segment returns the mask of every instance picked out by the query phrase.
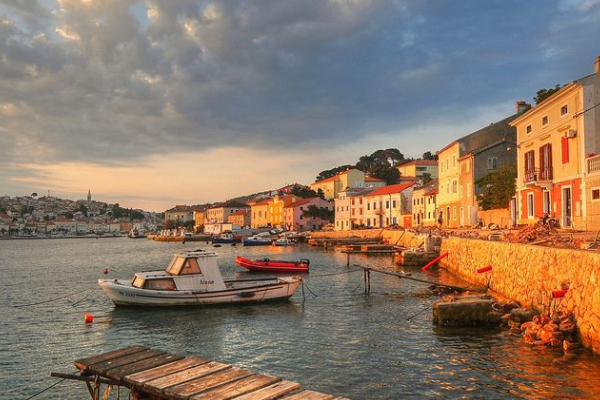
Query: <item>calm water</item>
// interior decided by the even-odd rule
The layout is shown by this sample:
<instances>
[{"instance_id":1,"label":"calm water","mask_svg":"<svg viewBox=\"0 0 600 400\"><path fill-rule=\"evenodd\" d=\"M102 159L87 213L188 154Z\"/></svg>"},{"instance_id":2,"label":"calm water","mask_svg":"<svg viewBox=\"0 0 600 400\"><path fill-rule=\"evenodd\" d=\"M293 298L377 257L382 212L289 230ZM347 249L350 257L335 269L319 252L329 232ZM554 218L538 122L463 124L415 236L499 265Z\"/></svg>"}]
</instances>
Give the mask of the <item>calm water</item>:
<instances>
[{"instance_id":1,"label":"calm water","mask_svg":"<svg viewBox=\"0 0 600 400\"><path fill-rule=\"evenodd\" d=\"M435 301L423 285L379 274L372 274L372 296L364 297L361 272L325 277L317 275L347 271L344 254L307 248L225 247L217 249L221 256L219 262L226 277L240 272L232 261L236 253L286 259L310 258L312 269L306 283L318 298L307 292L304 303L300 289L290 302L232 307L141 310L114 307L100 290L86 292L45 305L21 308L11 306L51 299L80 290L91 289L106 267L113 268L112 276L130 277L134 271L165 267L174 251L206 246L191 242L185 245L116 238L95 240L86 239L21 241L0 241L0 293L3 299L0 311L0 398L25 398L56 381L48 376L51 371L69 372L74 358L133 344L143 344L183 354L192 354L229 363L300 382L305 387L358 399L457 398L497 399L514 398L600 398L600 358L586 353L571 361L561 361L560 353L547 349L531 348L500 330L445 330L432 327L430 309L408 322L408 317ZM87 398L87 392L83 383L64 382L38 398ZM109 324L97 323L87 326L82 322L85 309L97 316L110 316L114 321ZM372 265L390 266L390 257L368 258ZM356 255L355 262L367 262Z\"/></svg>"}]
</instances>

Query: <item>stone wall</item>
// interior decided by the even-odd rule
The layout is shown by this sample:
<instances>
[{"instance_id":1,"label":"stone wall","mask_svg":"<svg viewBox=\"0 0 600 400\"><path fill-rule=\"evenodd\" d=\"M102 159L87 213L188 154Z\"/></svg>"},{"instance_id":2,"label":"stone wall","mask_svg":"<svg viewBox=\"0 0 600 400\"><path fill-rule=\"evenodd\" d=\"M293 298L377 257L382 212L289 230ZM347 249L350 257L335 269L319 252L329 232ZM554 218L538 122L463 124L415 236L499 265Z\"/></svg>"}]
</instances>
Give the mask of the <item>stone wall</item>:
<instances>
[{"instance_id":1,"label":"stone wall","mask_svg":"<svg viewBox=\"0 0 600 400\"><path fill-rule=\"evenodd\" d=\"M485 211L481 210L477 212L477 218L484 221L486 226L493 222L503 228L509 227L511 223L510 214L510 209L495 209L493 210L487 210Z\"/></svg>"},{"instance_id":2,"label":"stone wall","mask_svg":"<svg viewBox=\"0 0 600 400\"><path fill-rule=\"evenodd\" d=\"M360 229L362 230L338 231L313 231L309 234L311 238L329 238L333 239L348 238L365 238L367 239L380 237L382 233L382 229Z\"/></svg>"},{"instance_id":3,"label":"stone wall","mask_svg":"<svg viewBox=\"0 0 600 400\"><path fill-rule=\"evenodd\" d=\"M449 256L440 265L469 282L485 286L489 282L491 289L502 296L520 302L523 306L535 308L543 312L559 308L573 313L581 342L595 352L600 354L600 284L600 254L581 250L561 249L512 243L488 241L453 237L442 240L442 252L448 252ZM552 300L552 291L559 290L564 282L569 282L569 289L565 297ZM476 270L487 265L492 265L492 271L481 275Z\"/></svg>"}]
</instances>

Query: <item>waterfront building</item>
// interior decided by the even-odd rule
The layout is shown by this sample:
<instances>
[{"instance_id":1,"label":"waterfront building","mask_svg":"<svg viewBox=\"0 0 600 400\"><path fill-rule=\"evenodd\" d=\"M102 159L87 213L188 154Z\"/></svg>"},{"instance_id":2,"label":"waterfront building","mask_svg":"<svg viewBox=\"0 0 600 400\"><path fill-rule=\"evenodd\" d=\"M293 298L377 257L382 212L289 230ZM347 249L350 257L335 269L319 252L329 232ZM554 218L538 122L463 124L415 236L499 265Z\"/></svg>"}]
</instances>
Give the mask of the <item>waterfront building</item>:
<instances>
[{"instance_id":1,"label":"waterfront building","mask_svg":"<svg viewBox=\"0 0 600 400\"><path fill-rule=\"evenodd\" d=\"M282 195L284 196L275 195L271 200L268 205L269 222L270 226L275 227L284 227L284 209L289 206L296 201L300 200L301 198L297 196L293 195Z\"/></svg>"},{"instance_id":2,"label":"waterfront building","mask_svg":"<svg viewBox=\"0 0 600 400\"><path fill-rule=\"evenodd\" d=\"M349 188L339 193L338 198L334 201L335 221L334 226L336 230L340 231L345 230L352 230L366 225L366 221L364 219L364 207L363 197L375 189L375 187L371 187L367 188Z\"/></svg>"},{"instance_id":3,"label":"waterfront building","mask_svg":"<svg viewBox=\"0 0 600 400\"><path fill-rule=\"evenodd\" d=\"M165 226L169 223L178 226L194 220L194 206L181 205L177 205L172 208L165 211L164 215L164 220Z\"/></svg>"},{"instance_id":4,"label":"waterfront building","mask_svg":"<svg viewBox=\"0 0 600 400\"><path fill-rule=\"evenodd\" d=\"M413 225L418 226L432 226L437 224L437 205L436 201L438 189L438 181L435 179L425 184L415 188L412 195L412 203Z\"/></svg>"},{"instance_id":5,"label":"waterfront building","mask_svg":"<svg viewBox=\"0 0 600 400\"><path fill-rule=\"evenodd\" d=\"M56 220L56 224L57 230L67 232L71 232L75 233L77 230L77 223L75 220L64 218L59 218Z\"/></svg>"},{"instance_id":6,"label":"waterfront building","mask_svg":"<svg viewBox=\"0 0 600 400\"><path fill-rule=\"evenodd\" d=\"M270 226L269 211L269 204L273 199L269 198L263 200L257 201L251 204L251 228L256 229L256 228Z\"/></svg>"},{"instance_id":7,"label":"waterfront building","mask_svg":"<svg viewBox=\"0 0 600 400\"><path fill-rule=\"evenodd\" d=\"M438 218L441 218L443 226L456 227L475 224L478 209L477 194L482 193L482 188L477 187L476 181L504 165L516 165L516 131L510 124L525 108L525 102L517 102L517 113L500 121L496 122L452 142L438 151Z\"/></svg>"},{"instance_id":8,"label":"waterfront building","mask_svg":"<svg viewBox=\"0 0 600 400\"><path fill-rule=\"evenodd\" d=\"M331 221L313 216L305 215L310 206L314 206L318 208L325 208L329 210L334 209L331 203L318 197L298 199L284 208L284 228L288 230L295 230L297 231L321 229Z\"/></svg>"},{"instance_id":9,"label":"waterfront building","mask_svg":"<svg viewBox=\"0 0 600 400\"><path fill-rule=\"evenodd\" d=\"M435 160L425 160L419 159L401 165L397 167L400 173L401 179L413 178L417 181L422 181L427 174L432 179L436 179L438 176L438 162Z\"/></svg>"},{"instance_id":10,"label":"waterfront building","mask_svg":"<svg viewBox=\"0 0 600 400\"><path fill-rule=\"evenodd\" d=\"M241 227L250 227L251 221L251 212L249 208L245 208L231 214L227 217L227 222L231 224L238 225Z\"/></svg>"},{"instance_id":11,"label":"waterfront building","mask_svg":"<svg viewBox=\"0 0 600 400\"><path fill-rule=\"evenodd\" d=\"M233 200L229 200L224 203L212 207L207 210L206 218L206 222L211 224L220 223L227 223L228 216L232 214L241 210L250 210L250 208L247 204L237 201Z\"/></svg>"},{"instance_id":12,"label":"waterfront building","mask_svg":"<svg viewBox=\"0 0 600 400\"><path fill-rule=\"evenodd\" d=\"M386 227L397 225L408 227L412 226L412 194L414 187L414 183L403 183L376 188L363 196L364 208L364 219L366 227L373 227L377 228Z\"/></svg>"},{"instance_id":13,"label":"waterfront building","mask_svg":"<svg viewBox=\"0 0 600 400\"><path fill-rule=\"evenodd\" d=\"M207 211L204 209L197 209L193 211L194 225L194 230L197 231L201 230L204 226L206 219Z\"/></svg>"},{"instance_id":14,"label":"waterfront building","mask_svg":"<svg viewBox=\"0 0 600 400\"><path fill-rule=\"evenodd\" d=\"M517 129L518 152L517 194L511 206L512 214L520 224L533 224L546 213L558 219L562 227L572 227L576 229L591 230L600 229L600 110L597 106L600 102L600 57L596 57L594 73L576 80L565 85L555 93L514 120L511 125Z\"/></svg>"},{"instance_id":15,"label":"waterfront building","mask_svg":"<svg viewBox=\"0 0 600 400\"><path fill-rule=\"evenodd\" d=\"M365 187L365 174L361 171L357 169L349 169L339 173L331 177L317 181L311 185L311 189L317 192L320 190L322 191L326 200L337 199L339 193L349 188L360 187Z\"/></svg>"}]
</instances>

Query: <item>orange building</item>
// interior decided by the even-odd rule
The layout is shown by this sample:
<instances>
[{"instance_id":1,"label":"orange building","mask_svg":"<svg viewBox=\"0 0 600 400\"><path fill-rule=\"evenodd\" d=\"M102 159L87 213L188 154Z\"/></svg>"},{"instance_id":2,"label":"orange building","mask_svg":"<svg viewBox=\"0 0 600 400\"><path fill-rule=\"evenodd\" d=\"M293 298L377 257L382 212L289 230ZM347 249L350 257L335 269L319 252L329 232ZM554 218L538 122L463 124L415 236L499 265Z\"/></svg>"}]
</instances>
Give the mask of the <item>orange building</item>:
<instances>
[{"instance_id":1,"label":"orange building","mask_svg":"<svg viewBox=\"0 0 600 400\"><path fill-rule=\"evenodd\" d=\"M300 199L300 197L293 195L287 195L281 196L277 195L269 202L268 209L268 215L270 226L275 227L284 227L285 223L284 218L284 209Z\"/></svg>"}]
</instances>

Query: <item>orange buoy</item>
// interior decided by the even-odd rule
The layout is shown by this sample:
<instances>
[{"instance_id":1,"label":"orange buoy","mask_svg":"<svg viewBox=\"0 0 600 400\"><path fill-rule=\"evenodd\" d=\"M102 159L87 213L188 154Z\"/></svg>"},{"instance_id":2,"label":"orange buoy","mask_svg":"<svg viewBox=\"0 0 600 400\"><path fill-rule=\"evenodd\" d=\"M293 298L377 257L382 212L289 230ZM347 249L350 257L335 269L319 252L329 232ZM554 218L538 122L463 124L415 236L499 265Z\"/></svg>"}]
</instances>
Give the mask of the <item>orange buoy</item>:
<instances>
[{"instance_id":1,"label":"orange buoy","mask_svg":"<svg viewBox=\"0 0 600 400\"><path fill-rule=\"evenodd\" d=\"M552 293L552 297L555 298L560 298L564 297L568 290L569 289L564 289L566 290L561 290L553 291Z\"/></svg>"},{"instance_id":2,"label":"orange buoy","mask_svg":"<svg viewBox=\"0 0 600 400\"><path fill-rule=\"evenodd\" d=\"M93 323L93 315L89 314L86 311L84 314L84 320L86 324L89 323Z\"/></svg>"},{"instance_id":3,"label":"orange buoy","mask_svg":"<svg viewBox=\"0 0 600 400\"><path fill-rule=\"evenodd\" d=\"M477 272L480 273L484 273L492 270L492 266L491 265L487 265L487 266L477 269Z\"/></svg>"},{"instance_id":4,"label":"orange buoy","mask_svg":"<svg viewBox=\"0 0 600 400\"><path fill-rule=\"evenodd\" d=\"M108 273L109 275L110 270L109 268L105 268L103 271L103 274L107 275Z\"/></svg>"}]
</instances>

